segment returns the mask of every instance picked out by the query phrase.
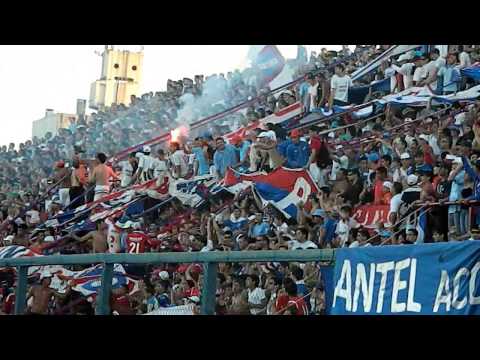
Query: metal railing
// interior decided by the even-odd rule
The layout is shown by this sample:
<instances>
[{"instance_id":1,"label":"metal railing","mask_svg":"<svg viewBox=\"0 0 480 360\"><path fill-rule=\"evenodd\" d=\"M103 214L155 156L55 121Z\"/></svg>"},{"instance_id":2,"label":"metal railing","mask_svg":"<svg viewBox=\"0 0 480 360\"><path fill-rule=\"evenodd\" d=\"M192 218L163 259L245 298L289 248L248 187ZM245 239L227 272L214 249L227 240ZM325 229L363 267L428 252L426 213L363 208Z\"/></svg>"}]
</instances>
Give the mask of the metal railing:
<instances>
[{"instance_id":1,"label":"metal railing","mask_svg":"<svg viewBox=\"0 0 480 360\"><path fill-rule=\"evenodd\" d=\"M95 315L110 315L110 298L114 264L125 264L152 265L166 263L203 263L204 269L200 309L202 315L211 315L215 313L217 275L217 263L230 262L236 263L255 262L333 262L335 257L335 249L307 250L284 251L278 250L256 251L206 252L172 253L116 254L91 254L69 255L56 255L37 257L30 257L7 259L0 259L0 267L15 267L17 271L17 283L15 291L15 307L14 311L15 315L23 314L26 308L27 282L28 268L32 266L53 265L89 265L101 263L103 267L100 290L96 302Z\"/></svg>"}]
</instances>

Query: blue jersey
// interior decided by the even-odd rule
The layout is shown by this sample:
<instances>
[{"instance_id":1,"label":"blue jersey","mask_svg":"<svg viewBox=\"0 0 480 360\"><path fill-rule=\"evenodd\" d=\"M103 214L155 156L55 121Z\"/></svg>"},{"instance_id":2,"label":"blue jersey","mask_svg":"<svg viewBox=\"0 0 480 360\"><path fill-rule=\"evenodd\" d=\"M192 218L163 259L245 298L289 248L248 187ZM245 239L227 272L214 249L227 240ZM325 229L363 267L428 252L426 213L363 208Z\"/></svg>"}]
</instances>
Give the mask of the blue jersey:
<instances>
[{"instance_id":1,"label":"blue jersey","mask_svg":"<svg viewBox=\"0 0 480 360\"><path fill-rule=\"evenodd\" d=\"M334 238L337 225L338 222L336 220L329 218L327 218L323 226L324 226L325 231L325 237L324 241L327 243L330 243Z\"/></svg>"}]
</instances>

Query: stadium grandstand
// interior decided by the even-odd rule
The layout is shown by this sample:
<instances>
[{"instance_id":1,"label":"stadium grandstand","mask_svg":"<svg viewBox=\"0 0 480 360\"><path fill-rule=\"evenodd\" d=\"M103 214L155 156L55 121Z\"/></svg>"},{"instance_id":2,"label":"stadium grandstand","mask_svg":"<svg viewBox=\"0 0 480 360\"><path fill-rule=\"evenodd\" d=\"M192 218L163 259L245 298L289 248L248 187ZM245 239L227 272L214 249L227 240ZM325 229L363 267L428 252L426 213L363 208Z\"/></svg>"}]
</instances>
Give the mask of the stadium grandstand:
<instances>
[{"instance_id":1,"label":"stadium grandstand","mask_svg":"<svg viewBox=\"0 0 480 360\"><path fill-rule=\"evenodd\" d=\"M262 49L251 66L241 71L168 81L166 90L133 97L129 106L115 104L52 134L0 149L0 314L85 315L194 315L202 313L224 315L427 314L480 314L480 210L480 45L362 45L310 54L300 45L296 59L285 60L274 45ZM272 82L287 67L294 80L273 88ZM332 255L314 258L307 253ZM215 267L205 265L210 258Z\"/></svg>"}]
</instances>

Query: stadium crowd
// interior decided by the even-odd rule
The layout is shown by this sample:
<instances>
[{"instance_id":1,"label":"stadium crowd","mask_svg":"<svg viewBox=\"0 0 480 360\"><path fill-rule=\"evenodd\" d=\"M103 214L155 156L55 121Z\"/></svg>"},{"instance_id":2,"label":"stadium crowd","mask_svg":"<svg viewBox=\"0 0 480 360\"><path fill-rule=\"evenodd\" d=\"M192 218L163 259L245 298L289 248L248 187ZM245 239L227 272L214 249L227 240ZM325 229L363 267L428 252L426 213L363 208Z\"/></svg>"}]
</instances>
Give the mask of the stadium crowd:
<instances>
[{"instance_id":1,"label":"stadium crowd","mask_svg":"<svg viewBox=\"0 0 480 360\"><path fill-rule=\"evenodd\" d=\"M480 213L458 200L480 200L480 101L468 104L456 103L450 108L388 106L371 119L355 121L349 112L318 124L289 131L278 125L262 124L259 120L297 102L301 102L304 115L348 105L350 88L389 78L392 94L415 86L428 86L445 95L476 85L462 76L460 70L479 60L479 46L456 47L444 57L435 49L427 53L416 50L398 56L358 82L353 82L350 75L386 50L389 46L357 46L353 52L345 45L341 52L323 51L290 61L296 76L305 78L275 96L268 87L261 87L252 67L244 71L168 82L166 92L148 93L139 98L133 96L129 107L121 104L79 120L57 134L15 145L3 146L0 152L1 246L23 246L38 254L60 253L225 251L309 249L412 244L422 242L453 241L478 237L472 229L480 224ZM135 219L124 216L97 221L95 230L79 232L37 227L48 219L117 190L154 179L187 179L211 174L220 182L233 170L243 173L270 172L282 167L308 170L319 189L305 202L297 202L297 219L288 219L273 206L263 206L250 187L233 195L213 195L200 208L189 208L176 199L152 213ZM287 263L272 262L247 264L219 263L217 282L216 314L324 314L325 294L319 263ZM132 293L127 286L112 290L111 308L113 314L143 314L166 307L193 304L197 313L202 291L202 268L197 264L164 264L160 266L125 266L126 273L139 280L138 290ZM94 314L95 299L76 292L68 282L43 272L40 277L31 277L28 312L34 314ZM191 122L258 97L252 107L216 121L193 136L185 132L165 145L145 146L119 163L110 163L106 154L112 157L121 150L184 125L187 117ZM360 225L354 218L355 209L363 205L388 206L388 229L381 221L368 228ZM1 297L3 314L13 314L15 277L13 269L2 269ZM455 203L429 208L427 215L429 231L420 239L414 220L422 203ZM228 140L223 136L242 127L250 128L243 136L236 135ZM383 96L389 92L374 94L370 91L364 101Z\"/></svg>"}]
</instances>

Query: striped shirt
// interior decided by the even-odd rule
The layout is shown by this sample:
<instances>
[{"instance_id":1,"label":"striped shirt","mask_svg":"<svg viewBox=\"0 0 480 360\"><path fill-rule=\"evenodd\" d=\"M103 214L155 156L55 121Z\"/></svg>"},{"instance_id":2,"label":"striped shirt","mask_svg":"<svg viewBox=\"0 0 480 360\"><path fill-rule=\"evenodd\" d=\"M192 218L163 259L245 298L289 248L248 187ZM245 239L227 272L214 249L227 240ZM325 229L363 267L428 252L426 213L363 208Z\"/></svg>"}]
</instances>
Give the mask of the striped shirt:
<instances>
[{"instance_id":1,"label":"striped shirt","mask_svg":"<svg viewBox=\"0 0 480 360\"><path fill-rule=\"evenodd\" d=\"M265 291L265 290L258 287L253 290L248 289L248 302L252 304L259 305L260 305L265 298L266 298ZM259 309L254 308L256 309L250 309L250 313L253 315L257 315L265 310L265 308Z\"/></svg>"}]
</instances>

